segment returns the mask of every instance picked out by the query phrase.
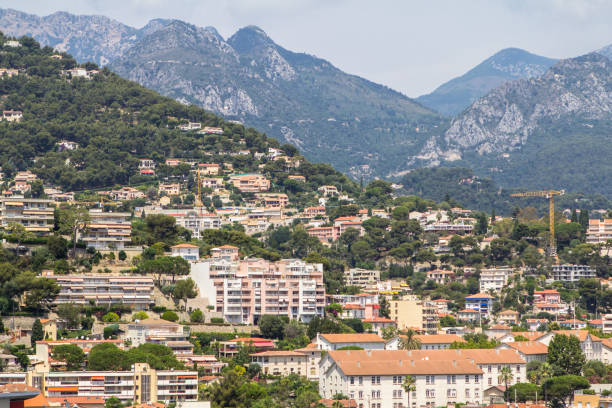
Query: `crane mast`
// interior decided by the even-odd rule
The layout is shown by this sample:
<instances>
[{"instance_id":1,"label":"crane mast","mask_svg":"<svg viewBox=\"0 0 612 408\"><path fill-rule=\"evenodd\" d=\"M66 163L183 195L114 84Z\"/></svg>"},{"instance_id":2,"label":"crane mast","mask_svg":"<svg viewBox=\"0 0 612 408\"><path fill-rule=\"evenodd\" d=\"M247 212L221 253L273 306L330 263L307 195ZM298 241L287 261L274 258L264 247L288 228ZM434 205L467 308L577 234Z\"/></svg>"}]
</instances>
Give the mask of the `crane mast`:
<instances>
[{"instance_id":1,"label":"crane mast","mask_svg":"<svg viewBox=\"0 0 612 408\"><path fill-rule=\"evenodd\" d=\"M548 251L548 255L552 257L557 257L557 251L555 235L554 198L555 195L564 195L564 190L559 191L555 190L545 190L543 191L539 191L527 192L511 194L512 197L546 197L549 201L549 234L550 232Z\"/></svg>"}]
</instances>

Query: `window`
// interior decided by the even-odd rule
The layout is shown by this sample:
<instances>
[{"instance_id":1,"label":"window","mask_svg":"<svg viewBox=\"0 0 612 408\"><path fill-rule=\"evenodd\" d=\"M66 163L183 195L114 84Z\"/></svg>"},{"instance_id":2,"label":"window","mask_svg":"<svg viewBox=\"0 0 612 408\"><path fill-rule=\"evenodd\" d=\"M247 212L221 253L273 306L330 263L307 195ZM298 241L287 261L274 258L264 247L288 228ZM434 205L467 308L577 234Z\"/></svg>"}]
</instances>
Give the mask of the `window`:
<instances>
[{"instance_id":1,"label":"window","mask_svg":"<svg viewBox=\"0 0 612 408\"><path fill-rule=\"evenodd\" d=\"M470 391L469 389L465 389L465 396L466 398L470 398Z\"/></svg>"},{"instance_id":2,"label":"window","mask_svg":"<svg viewBox=\"0 0 612 408\"><path fill-rule=\"evenodd\" d=\"M363 399L363 391L359 391L358 393L358 397L359 399Z\"/></svg>"},{"instance_id":3,"label":"window","mask_svg":"<svg viewBox=\"0 0 612 408\"><path fill-rule=\"evenodd\" d=\"M354 378L354 376L350 376L350 385L354 385L355 376Z\"/></svg>"},{"instance_id":4,"label":"window","mask_svg":"<svg viewBox=\"0 0 612 408\"><path fill-rule=\"evenodd\" d=\"M372 385L376 385L380 384L380 376L372 376L371 379L371 383Z\"/></svg>"},{"instance_id":5,"label":"window","mask_svg":"<svg viewBox=\"0 0 612 408\"><path fill-rule=\"evenodd\" d=\"M475 390L474 388L474 396L475 398L479 398L480 397L479 395L479 391L477 387Z\"/></svg>"},{"instance_id":6,"label":"window","mask_svg":"<svg viewBox=\"0 0 612 408\"><path fill-rule=\"evenodd\" d=\"M450 398L456 398L456 389L447 389L447 397Z\"/></svg>"},{"instance_id":7,"label":"window","mask_svg":"<svg viewBox=\"0 0 612 408\"><path fill-rule=\"evenodd\" d=\"M380 390L373 390L371 391L372 399L380 399Z\"/></svg>"},{"instance_id":8,"label":"window","mask_svg":"<svg viewBox=\"0 0 612 408\"><path fill-rule=\"evenodd\" d=\"M474 377L474 381L477 385L479 382L479 375L475 375Z\"/></svg>"},{"instance_id":9,"label":"window","mask_svg":"<svg viewBox=\"0 0 612 408\"><path fill-rule=\"evenodd\" d=\"M363 385L363 377L361 376L359 376L359 385Z\"/></svg>"},{"instance_id":10,"label":"window","mask_svg":"<svg viewBox=\"0 0 612 408\"><path fill-rule=\"evenodd\" d=\"M519 373L520 373L520 365L517 365L516 368L516 372Z\"/></svg>"},{"instance_id":11,"label":"window","mask_svg":"<svg viewBox=\"0 0 612 408\"><path fill-rule=\"evenodd\" d=\"M470 381L470 377L469 375L465 375L465 383L469 383Z\"/></svg>"},{"instance_id":12,"label":"window","mask_svg":"<svg viewBox=\"0 0 612 408\"><path fill-rule=\"evenodd\" d=\"M402 398L402 390L393 390L393 398L395 399Z\"/></svg>"},{"instance_id":13,"label":"window","mask_svg":"<svg viewBox=\"0 0 612 408\"><path fill-rule=\"evenodd\" d=\"M492 371L492 366L490 365L488 365L488 370L487 370L490 374Z\"/></svg>"},{"instance_id":14,"label":"window","mask_svg":"<svg viewBox=\"0 0 612 408\"><path fill-rule=\"evenodd\" d=\"M492 385L492 378L488 378L488 385Z\"/></svg>"}]
</instances>

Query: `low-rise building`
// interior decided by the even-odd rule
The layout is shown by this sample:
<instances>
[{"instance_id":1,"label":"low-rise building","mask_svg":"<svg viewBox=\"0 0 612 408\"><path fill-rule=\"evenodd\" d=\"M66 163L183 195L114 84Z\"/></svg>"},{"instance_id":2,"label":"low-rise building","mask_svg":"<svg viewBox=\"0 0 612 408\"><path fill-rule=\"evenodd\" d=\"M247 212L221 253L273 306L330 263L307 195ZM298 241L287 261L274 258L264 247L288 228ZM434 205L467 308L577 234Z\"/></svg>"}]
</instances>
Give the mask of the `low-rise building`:
<instances>
[{"instance_id":1,"label":"low-rise building","mask_svg":"<svg viewBox=\"0 0 612 408\"><path fill-rule=\"evenodd\" d=\"M131 223L127 220L131 215L130 213L114 212L103 212L100 210L89 210L90 221L85 231L80 234L80 238L88 247L92 247L98 250L122 250L130 240L131 232Z\"/></svg>"},{"instance_id":2,"label":"low-rise building","mask_svg":"<svg viewBox=\"0 0 612 408\"><path fill-rule=\"evenodd\" d=\"M533 291L534 303L541 303L554 304L561 303L561 298L560 294L557 290L551 289L546 290L539 290Z\"/></svg>"},{"instance_id":3,"label":"low-rise building","mask_svg":"<svg viewBox=\"0 0 612 408\"><path fill-rule=\"evenodd\" d=\"M523 359L528 363L535 361L545 362L547 360L548 352L548 346L538 341L520 341L518 342L508 342L502 343L496 348L501 349L511 349L516 350Z\"/></svg>"},{"instance_id":4,"label":"low-rise building","mask_svg":"<svg viewBox=\"0 0 612 408\"><path fill-rule=\"evenodd\" d=\"M364 288L374 284L380 280L380 271L376 270L371 270L359 268L352 268L348 270L348 274L346 277L346 285L357 286Z\"/></svg>"},{"instance_id":5,"label":"low-rise building","mask_svg":"<svg viewBox=\"0 0 612 408\"><path fill-rule=\"evenodd\" d=\"M194 208L189 210L173 210L167 214L175 218L177 224L191 231L192 238L199 239L202 237L201 231L209 229L219 229L221 226L221 219L217 214L211 213L203 213Z\"/></svg>"},{"instance_id":6,"label":"low-rise building","mask_svg":"<svg viewBox=\"0 0 612 408\"><path fill-rule=\"evenodd\" d=\"M325 196L330 196L328 197L336 196L340 193L339 192L336 186L330 185L323 185L318 188L318 192Z\"/></svg>"},{"instance_id":7,"label":"low-rise building","mask_svg":"<svg viewBox=\"0 0 612 408\"><path fill-rule=\"evenodd\" d=\"M20 197L2 197L0 200L0 220L2 227L6 229L10 224L14 223L19 224L25 227L26 231L42 234L47 234L53 229L54 223L54 210L55 202L47 199L26 198Z\"/></svg>"},{"instance_id":8,"label":"low-rise building","mask_svg":"<svg viewBox=\"0 0 612 408\"><path fill-rule=\"evenodd\" d=\"M6 120L8 122L18 122L22 119L23 115L23 112L18 110L4 110L2 113L2 120Z\"/></svg>"},{"instance_id":9,"label":"low-rise building","mask_svg":"<svg viewBox=\"0 0 612 408\"><path fill-rule=\"evenodd\" d=\"M426 276L428 280L433 280L436 284L443 285L454 279L454 274L452 271L436 269L427 272Z\"/></svg>"},{"instance_id":10,"label":"low-rise building","mask_svg":"<svg viewBox=\"0 0 612 408\"><path fill-rule=\"evenodd\" d=\"M137 199L141 198L145 198L145 194L141 191L132 187L125 186L117 190L113 190L108 193L109 197L113 200L120 201L125 201Z\"/></svg>"},{"instance_id":11,"label":"low-rise building","mask_svg":"<svg viewBox=\"0 0 612 408\"><path fill-rule=\"evenodd\" d=\"M230 175L230 180L234 186L242 192L251 192L255 193L268 191L270 187L270 181L263 174L255 173L247 173L245 174L236 174Z\"/></svg>"},{"instance_id":12,"label":"low-rise building","mask_svg":"<svg viewBox=\"0 0 612 408\"><path fill-rule=\"evenodd\" d=\"M577 282L581 279L596 278L596 271L591 267L587 265L577 265L565 264L563 265L552 265L552 280L562 282Z\"/></svg>"},{"instance_id":13,"label":"low-rise building","mask_svg":"<svg viewBox=\"0 0 612 408\"><path fill-rule=\"evenodd\" d=\"M146 343L152 343L161 344L171 348L177 356L184 355L193 355L193 345L188 341L189 333L187 328L179 324L161 319L148 318L140 321L136 321L129 324L125 339L131 341L133 346L137 346Z\"/></svg>"},{"instance_id":14,"label":"low-rise building","mask_svg":"<svg viewBox=\"0 0 612 408\"><path fill-rule=\"evenodd\" d=\"M433 334L429 335L415 335L415 338L418 339L421 345L420 350L434 350L449 349L452 343L465 343L465 340L461 337L455 334Z\"/></svg>"},{"instance_id":15,"label":"low-rise building","mask_svg":"<svg viewBox=\"0 0 612 408\"><path fill-rule=\"evenodd\" d=\"M308 355L297 351L288 351L270 350L272 351L267 351L251 354L251 362L258 364L261 368L263 373L269 375L286 376L292 374L302 375L306 376L308 367Z\"/></svg>"},{"instance_id":16,"label":"low-rise building","mask_svg":"<svg viewBox=\"0 0 612 408\"><path fill-rule=\"evenodd\" d=\"M180 184L176 183L171 183L173 184L160 184L158 187L158 194L160 195L164 195L171 196L180 195Z\"/></svg>"},{"instance_id":17,"label":"low-rise building","mask_svg":"<svg viewBox=\"0 0 612 408\"><path fill-rule=\"evenodd\" d=\"M505 311L501 311L498 315L498 319L501 323L509 325L518 325L520 321L520 313L512 310L503 310Z\"/></svg>"},{"instance_id":18,"label":"low-rise building","mask_svg":"<svg viewBox=\"0 0 612 408\"><path fill-rule=\"evenodd\" d=\"M384 350L386 345L385 340L377 334L371 333L332 334L318 334L314 342L319 350L337 350L346 347L360 347L365 350Z\"/></svg>"},{"instance_id":19,"label":"low-rise building","mask_svg":"<svg viewBox=\"0 0 612 408\"><path fill-rule=\"evenodd\" d=\"M153 301L153 279L145 276L131 275L96 274L55 275L47 272L44 277L56 280L60 288L60 292L55 300L56 304L71 303L79 305L88 305L92 301L99 305L107 305L121 303L139 310L146 309Z\"/></svg>"},{"instance_id":20,"label":"low-rise building","mask_svg":"<svg viewBox=\"0 0 612 408\"><path fill-rule=\"evenodd\" d=\"M194 261L199 259L199 248L198 246L186 243L181 243L183 244L178 244L171 247L171 252L172 256L181 257L186 260L190 261Z\"/></svg>"}]
</instances>

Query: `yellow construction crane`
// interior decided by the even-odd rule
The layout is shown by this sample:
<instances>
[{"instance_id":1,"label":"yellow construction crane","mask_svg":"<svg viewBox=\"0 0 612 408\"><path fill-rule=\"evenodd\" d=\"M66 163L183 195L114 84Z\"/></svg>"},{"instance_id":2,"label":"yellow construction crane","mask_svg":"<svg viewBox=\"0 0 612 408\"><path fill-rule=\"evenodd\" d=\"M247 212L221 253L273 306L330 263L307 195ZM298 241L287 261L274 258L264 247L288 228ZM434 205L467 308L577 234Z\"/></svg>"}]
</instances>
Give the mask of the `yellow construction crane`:
<instances>
[{"instance_id":1,"label":"yellow construction crane","mask_svg":"<svg viewBox=\"0 0 612 408\"><path fill-rule=\"evenodd\" d=\"M197 172L197 195L195 199L195 206L198 207L203 207L203 204L201 198L201 187L202 183L201 182L200 170L198 167Z\"/></svg>"},{"instance_id":2,"label":"yellow construction crane","mask_svg":"<svg viewBox=\"0 0 612 408\"><path fill-rule=\"evenodd\" d=\"M555 222L554 213L554 195L564 195L564 190L559 191L553 190L545 190L543 191L539 191L527 192L511 194L512 197L545 197L549 199L549 227L550 235L548 252L550 256L555 257L557 256L556 250L555 231L554 226Z\"/></svg>"}]
</instances>

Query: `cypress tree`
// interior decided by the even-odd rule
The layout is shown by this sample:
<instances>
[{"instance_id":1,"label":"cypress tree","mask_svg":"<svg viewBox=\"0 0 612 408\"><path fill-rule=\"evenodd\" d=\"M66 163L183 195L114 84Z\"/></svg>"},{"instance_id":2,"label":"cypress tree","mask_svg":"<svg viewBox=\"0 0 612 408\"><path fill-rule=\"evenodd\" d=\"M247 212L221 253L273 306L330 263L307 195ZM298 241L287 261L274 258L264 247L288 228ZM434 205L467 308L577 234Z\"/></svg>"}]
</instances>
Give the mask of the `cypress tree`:
<instances>
[{"instance_id":1,"label":"cypress tree","mask_svg":"<svg viewBox=\"0 0 612 408\"><path fill-rule=\"evenodd\" d=\"M32 328L31 341L31 345L33 348L36 344L36 341L42 341L44 338L44 334L42 324L40 320L41 319L36 319L33 324Z\"/></svg>"}]
</instances>

